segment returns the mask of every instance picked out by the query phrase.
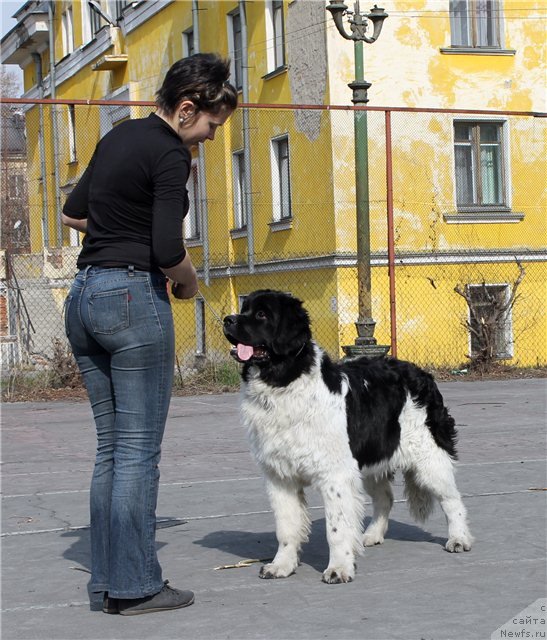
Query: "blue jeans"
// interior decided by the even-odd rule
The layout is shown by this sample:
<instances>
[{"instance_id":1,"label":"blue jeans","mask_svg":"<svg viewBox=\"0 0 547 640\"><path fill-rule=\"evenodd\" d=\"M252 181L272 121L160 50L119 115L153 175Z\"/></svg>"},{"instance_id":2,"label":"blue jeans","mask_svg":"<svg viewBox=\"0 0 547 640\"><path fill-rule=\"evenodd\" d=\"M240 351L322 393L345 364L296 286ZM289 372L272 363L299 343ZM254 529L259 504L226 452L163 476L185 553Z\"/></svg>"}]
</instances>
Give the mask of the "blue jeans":
<instances>
[{"instance_id":1,"label":"blue jeans","mask_svg":"<svg viewBox=\"0 0 547 640\"><path fill-rule=\"evenodd\" d=\"M92 408L97 431L98 443L90 495L90 505L92 573L90 588L91 592L106 592L114 598L139 598L159 592L164 585L155 547L156 512L161 446L171 395L174 366L174 333L172 313L164 275L124 268L107 268L90 266L78 272L65 303L65 320L66 332L85 384Z\"/></svg>"}]
</instances>

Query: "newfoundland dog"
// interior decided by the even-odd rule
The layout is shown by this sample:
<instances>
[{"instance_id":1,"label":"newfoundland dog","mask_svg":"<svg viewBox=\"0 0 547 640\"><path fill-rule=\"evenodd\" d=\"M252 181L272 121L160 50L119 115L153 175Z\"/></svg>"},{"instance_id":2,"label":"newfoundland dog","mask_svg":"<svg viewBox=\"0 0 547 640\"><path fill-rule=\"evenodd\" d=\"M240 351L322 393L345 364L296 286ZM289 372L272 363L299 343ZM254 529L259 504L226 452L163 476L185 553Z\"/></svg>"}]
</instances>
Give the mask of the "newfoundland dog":
<instances>
[{"instance_id":1,"label":"newfoundland dog","mask_svg":"<svg viewBox=\"0 0 547 640\"><path fill-rule=\"evenodd\" d=\"M272 562L263 566L259 574L263 578L282 578L293 574L298 566L300 547L308 538L310 523L304 489L310 485L321 492L325 508L326 528L330 557L322 579L329 584L351 582L355 574L355 559L364 547L383 543L388 526L388 518L393 502L391 482L397 468L404 474L406 496L411 514L423 522L431 512L436 498L444 511L448 525L448 540L444 548L451 552L470 551L472 540L466 520L466 510L455 483L453 462L456 458L456 435L455 424L431 375L410 363L391 358L362 358L336 363L313 341L308 314L299 299L278 291L259 290L246 297L240 313L224 318L224 335L233 344L232 353L242 364L242 417L248 432L252 453L265 476L268 495L275 515L278 550ZM372 498L373 518L363 533L364 489Z\"/></svg>"}]
</instances>

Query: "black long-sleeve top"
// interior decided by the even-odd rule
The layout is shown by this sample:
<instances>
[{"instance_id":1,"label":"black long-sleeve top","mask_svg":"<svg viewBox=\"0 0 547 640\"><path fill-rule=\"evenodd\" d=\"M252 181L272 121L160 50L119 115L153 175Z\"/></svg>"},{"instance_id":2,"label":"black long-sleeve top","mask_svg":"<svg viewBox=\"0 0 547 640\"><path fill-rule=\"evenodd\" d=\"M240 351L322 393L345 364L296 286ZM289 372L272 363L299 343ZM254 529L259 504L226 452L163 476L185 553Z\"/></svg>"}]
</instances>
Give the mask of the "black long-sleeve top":
<instances>
[{"instance_id":1,"label":"black long-sleeve top","mask_svg":"<svg viewBox=\"0 0 547 640\"><path fill-rule=\"evenodd\" d=\"M186 185L191 169L191 154L173 129L157 115L153 114L146 118L126 121L118 125L100 140L89 165L64 204L63 213L70 218L87 219L87 230L78 262L78 269L89 265L108 266L133 266L144 271L157 271L159 267L168 268L177 265L185 256L183 237L183 219L188 210L189 203Z\"/></svg>"}]
</instances>

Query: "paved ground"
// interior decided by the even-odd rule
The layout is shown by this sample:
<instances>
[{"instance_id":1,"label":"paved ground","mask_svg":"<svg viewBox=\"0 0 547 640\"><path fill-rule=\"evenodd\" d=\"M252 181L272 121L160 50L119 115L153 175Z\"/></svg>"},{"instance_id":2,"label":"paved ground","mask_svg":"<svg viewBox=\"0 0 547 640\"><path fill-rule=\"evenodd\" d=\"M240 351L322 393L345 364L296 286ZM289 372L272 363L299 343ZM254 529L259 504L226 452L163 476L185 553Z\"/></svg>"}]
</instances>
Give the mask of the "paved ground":
<instances>
[{"instance_id":1,"label":"paved ground","mask_svg":"<svg viewBox=\"0 0 547 640\"><path fill-rule=\"evenodd\" d=\"M453 555L443 551L446 533L443 513L438 508L424 528L414 525L402 500L400 481L387 540L383 546L367 549L358 564L357 580L347 585L325 585L319 580L327 559L323 512L318 495L309 495L314 527L298 572L287 580L263 581L257 575L259 566L215 571L215 567L248 558L270 558L275 552L273 517L238 420L236 395L173 398L165 442L158 514L160 522L157 538L164 573L173 585L196 591L196 605L179 611L128 618L107 615L90 609L87 593L89 559L88 486L93 461L94 435L87 403L23 403L3 406L2 638L6 640L117 639L188 639L192 640L277 639L485 639L530 605L545 609L546 582L545 533L545 453L546 380L513 381L446 384L440 386L456 420L460 431L458 482L468 508L472 530L477 540L471 553ZM517 621L509 631L520 631Z\"/></svg>"}]
</instances>

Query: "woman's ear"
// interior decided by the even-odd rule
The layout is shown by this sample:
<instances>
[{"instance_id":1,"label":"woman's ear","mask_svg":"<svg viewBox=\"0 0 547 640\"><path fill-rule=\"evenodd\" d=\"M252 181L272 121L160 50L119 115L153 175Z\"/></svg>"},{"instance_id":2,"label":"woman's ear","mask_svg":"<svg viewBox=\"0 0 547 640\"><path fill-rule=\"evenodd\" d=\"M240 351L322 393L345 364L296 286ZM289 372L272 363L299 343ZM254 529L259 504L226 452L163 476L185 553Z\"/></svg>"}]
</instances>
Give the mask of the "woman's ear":
<instances>
[{"instance_id":1,"label":"woman's ear","mask_svg":"<svg viewBox=\"0 0 547 640\"><path fill-rule=\"evenodd\" d=\"M195 115L196 111L196 107L194 103L190 100L184 100L179 103L177 109L178 117L185 120Z\"/></svg>"}]
</instances>

